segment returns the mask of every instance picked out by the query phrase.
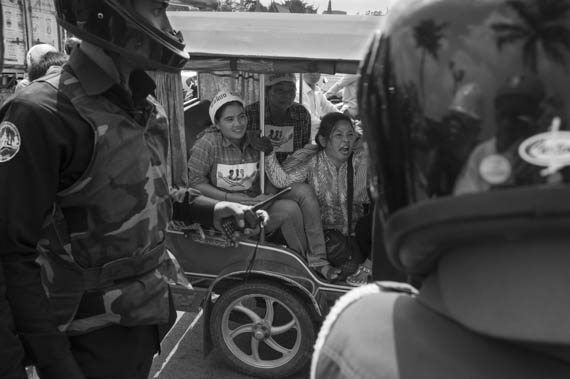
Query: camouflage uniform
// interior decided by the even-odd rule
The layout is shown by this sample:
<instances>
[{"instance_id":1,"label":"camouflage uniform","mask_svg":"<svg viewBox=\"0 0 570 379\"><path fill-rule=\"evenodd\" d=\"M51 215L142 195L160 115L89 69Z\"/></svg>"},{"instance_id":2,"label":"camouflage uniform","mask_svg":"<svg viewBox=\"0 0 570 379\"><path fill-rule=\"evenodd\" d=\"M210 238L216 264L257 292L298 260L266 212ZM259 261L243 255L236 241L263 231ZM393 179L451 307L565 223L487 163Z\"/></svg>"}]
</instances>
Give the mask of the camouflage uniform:
<instances>
[{"instance_id":1,"label":"camouflage uniform","mask_svg":"<svg viewBox=\"0 0 570 379\"><path fill-rule=\"evenodd\" d=\"M44 221L43 238L37 243L42 269L42 279L56 312L60 328L71 334L81 334L113 324L127 326L160 324L167 323L169 318L169 299L168 284L177 281L176 267L166 252L164 243L166 226L172 214L166 167L168 144L168 128L164 110L150 95L146 100L152 110L144 128L131 118L122 116L123 111L104 96L87 96L78 80L65 70L60 75L47 76L43 79L71 101L76 110L91 126L95 135L94 149L90 165L75 184L58 194L52 211ZM74 316L85 293L100 295L100 305L78 319Z\"/></svg>"}]
</instances>

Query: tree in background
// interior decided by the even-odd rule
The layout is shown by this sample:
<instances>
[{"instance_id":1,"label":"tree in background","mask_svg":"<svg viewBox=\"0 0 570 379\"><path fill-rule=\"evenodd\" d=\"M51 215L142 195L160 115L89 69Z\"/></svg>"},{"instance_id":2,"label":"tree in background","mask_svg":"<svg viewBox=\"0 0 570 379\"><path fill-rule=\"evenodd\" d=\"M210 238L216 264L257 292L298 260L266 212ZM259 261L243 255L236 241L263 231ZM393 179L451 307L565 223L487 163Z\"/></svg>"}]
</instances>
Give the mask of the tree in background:
<instances>
[{"instance_id":1,"label":"tree in background","mask_svg":"<svg viewBox=\"0 0 570 379\"><path fill-rule=\"evenodd\" d=\"M267 12L268 8L262 5L259 1L255 0L221 0L218 4L217 11L227 12L231 12L235 11L238 12Z\"/></svg>"},{"instance_id":2,"label":"tree in background","mask_svg":"<svg viewBox=\"0 0 570 379\"><path fill-rule=\"evenodd\" d=\"M220 0L217 6L217 11L226 12L231 12L235 11L240 12L279 12L284 9L289 11L291 13L317 13L318 8L313 5L308 5L305 1L299 0L286 0L283 2L278 2L272 1L269 6L265 6L258 0Z\"/></svg>"},{"instance_id":3,"label":"tree in background","mask_svg":"<svg viewBox=\"0 0 570 379\"><path fill-rule=\"evenodd\" d=\"M290 11L292 13L317 13L318 8L313 5L309 5L305 2L301 0L286 0L282 5L286 6Z\"/></svg>"}]
</instances>

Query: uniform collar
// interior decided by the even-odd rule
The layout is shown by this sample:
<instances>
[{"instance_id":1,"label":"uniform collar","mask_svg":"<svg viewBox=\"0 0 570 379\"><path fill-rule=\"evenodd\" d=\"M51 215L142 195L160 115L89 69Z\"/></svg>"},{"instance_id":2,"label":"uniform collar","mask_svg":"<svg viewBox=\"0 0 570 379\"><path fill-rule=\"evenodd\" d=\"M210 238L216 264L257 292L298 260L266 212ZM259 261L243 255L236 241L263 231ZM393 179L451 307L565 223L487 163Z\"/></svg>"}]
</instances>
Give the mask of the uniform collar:
<instances>
[{"instance_id":1,"label":"uniform collar","mask_svg":"<svg viewBox=\"0 0 570 379\"><path fill-rule=\"evenodd\" d=\"M98 95L104 93L114 85L119 83L117 72L115 78L109 75L109 62L110 58L99 48L84 41L81 45L79 49L74 49L68 63L73 71L74 75L78 78L83 88L88 95ZM104 67L108 69L106 71Z\"/></svg>"},{"instance_id":2,"label":"uniform collar","mask_svg":"<svg viewBox=\"0 0 570 379\"><path fill-rule=\"evenodd\" d=\"M85 41L79 47L79 49L74 49L68 63L73 71L74 75L78 78L83 88L88 95L99 95L106 92L116 85L120 85L120 77L112 59L100 48ZM129 80L133 98L144 99L155 90L156 86L154 82L147 74L142 71L134 71L131 75Z\"/></svg>"}]
</instances>

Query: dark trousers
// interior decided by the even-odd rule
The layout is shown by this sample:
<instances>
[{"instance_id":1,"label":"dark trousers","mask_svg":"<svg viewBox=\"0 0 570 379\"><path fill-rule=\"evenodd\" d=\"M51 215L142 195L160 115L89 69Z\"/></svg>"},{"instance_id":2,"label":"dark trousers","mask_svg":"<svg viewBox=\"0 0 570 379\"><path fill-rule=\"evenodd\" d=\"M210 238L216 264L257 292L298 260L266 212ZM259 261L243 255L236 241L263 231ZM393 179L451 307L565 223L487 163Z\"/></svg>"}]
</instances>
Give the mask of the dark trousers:
<instances>
[{"instance_id":1,"label":"dark trousers","mask_svg":"<svg viewBox=\"0 0 570 379\"><path fill-rule=\"evenodd\" d=\"M27 379L24 368L24 356L23 349L18 339L6 321L6 315L7 307L4 307L0 302L0 378L7 379Z\"/></svg>"},{"instance_id":2,"label":"dark trousers","mask_svg":"<svg viewBox=\"0 0 570 379\"><path fill-rule=\"evenodd\" d=\"M96 379L147 379L150 371L154 355L159 349L159 329L157 325L128 327L114 325L85 334L70 337L71 348L76 360L87 378Z\"/></svg>"},{"instance_id":3,"label":"dark trousers","mask_svg":"<svg viewBox=\"0 0 570 379\"><path fill-rule=\"evenodd\" d=\"M14 326L12 322L12 316L8 302L4 299L4 287L2 285L2 274L0 271L0 378L7 379L27 379L24 368L24 352L21 344L15 333ZM1 265L0 270L2 270Z\"/></svg>"}]
</instances>

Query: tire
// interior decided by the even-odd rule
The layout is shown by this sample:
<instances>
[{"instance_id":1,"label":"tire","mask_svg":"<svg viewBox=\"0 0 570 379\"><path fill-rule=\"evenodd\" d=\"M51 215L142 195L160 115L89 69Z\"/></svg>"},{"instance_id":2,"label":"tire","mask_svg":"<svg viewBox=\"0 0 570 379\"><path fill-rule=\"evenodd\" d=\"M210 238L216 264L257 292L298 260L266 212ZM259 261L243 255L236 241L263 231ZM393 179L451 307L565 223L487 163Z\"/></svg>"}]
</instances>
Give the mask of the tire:
<instances>
[{"instance_id":1,"label":"tire","mask_svg":"<svg viewBox=\"0 0 570 379\"><path fill-rule=\"evenodd\" d=\"M265 281L252 281L243 283L229 289L220 296L213 306L210 321L210 331L215 349L219 352L224 360L239 371L250 376L280 378L289 376L303 369L310 361L316 333L314 324L309 312L301 299L284 286Z\"/></svg>"}]
</instances>

